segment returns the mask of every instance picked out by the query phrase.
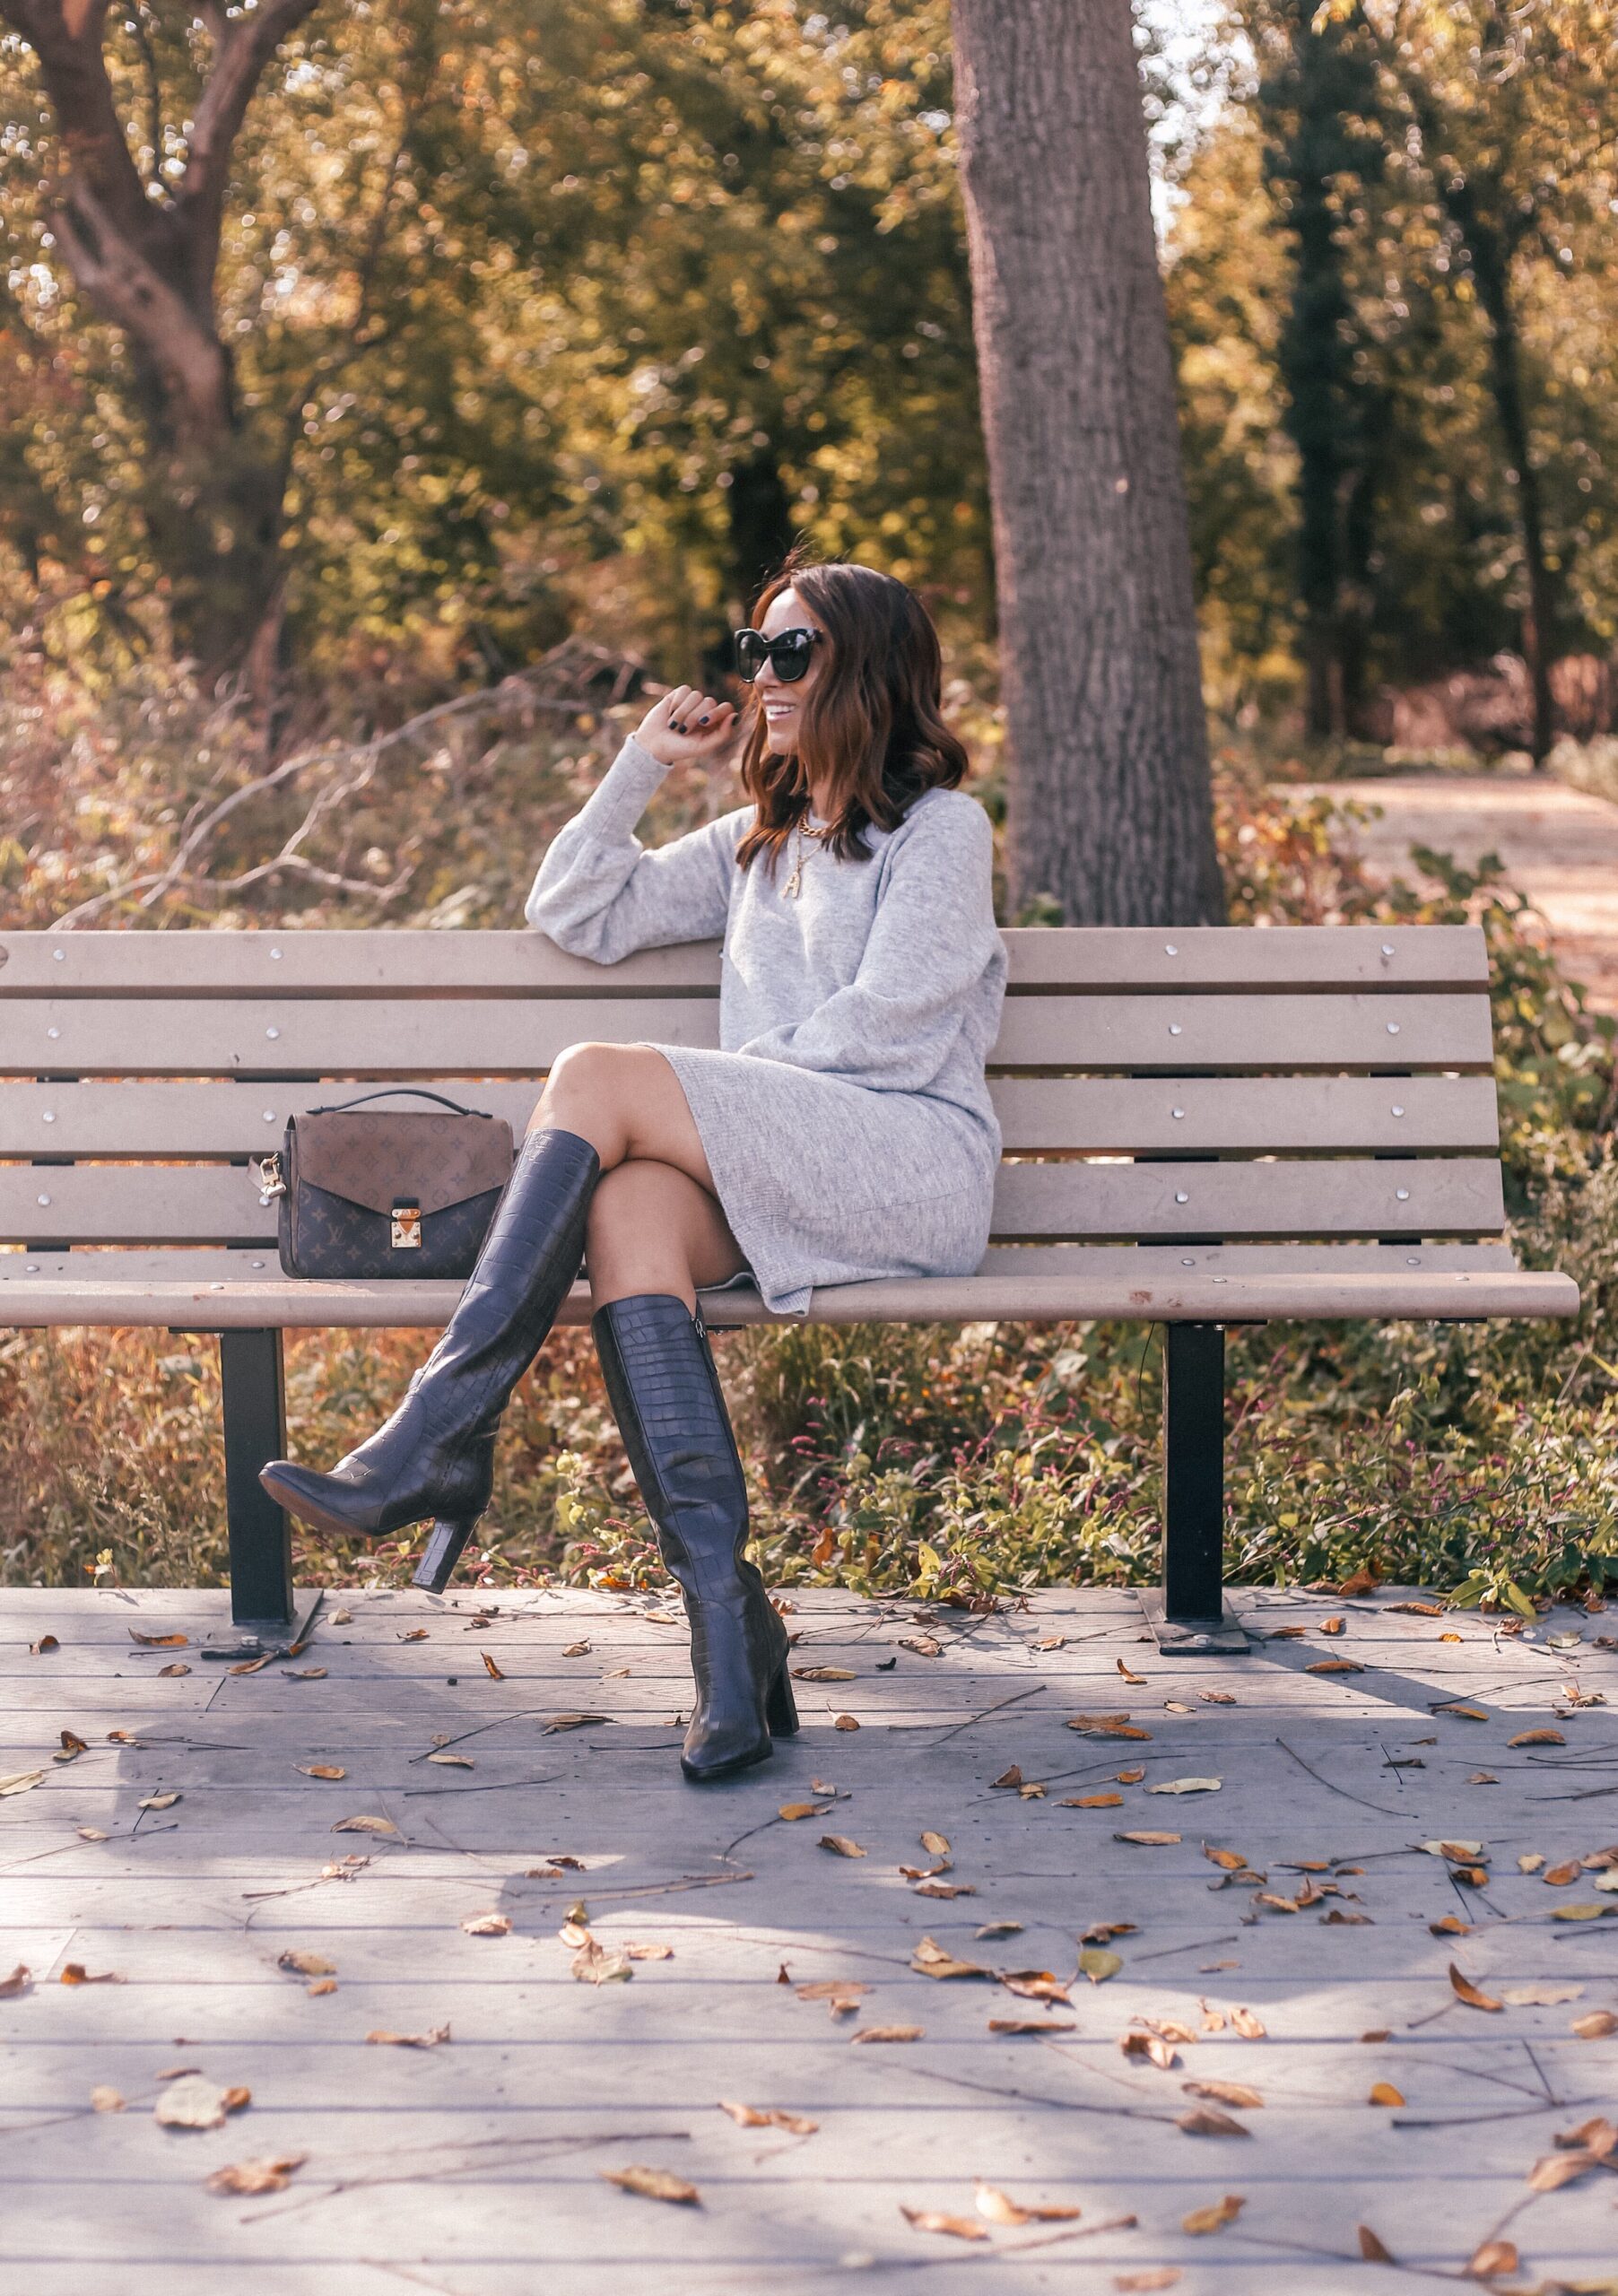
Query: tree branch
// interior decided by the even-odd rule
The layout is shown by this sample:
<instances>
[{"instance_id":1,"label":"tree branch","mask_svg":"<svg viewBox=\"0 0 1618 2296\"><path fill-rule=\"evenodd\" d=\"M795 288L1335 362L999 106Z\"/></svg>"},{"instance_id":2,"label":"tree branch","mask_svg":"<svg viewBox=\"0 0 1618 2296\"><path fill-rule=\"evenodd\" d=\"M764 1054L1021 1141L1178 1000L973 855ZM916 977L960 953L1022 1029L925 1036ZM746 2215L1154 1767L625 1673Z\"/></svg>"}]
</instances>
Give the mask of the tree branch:
<instances>
[{"instance_id":1,"label":"tree branch","mask_svg":"<svg viewBox=\"0 0 1618 2296\"><path fill-rule=\"evenodd\" d=\"M103 20L109 0L0 0L0 18L33 49L74 176L87 185L96 203L125 235L138 243L148 243L162 223L161 211L150 201L128 149L102 55Z\"/></svg>"},{"instance_id":2,"label":"tree branch","mask_svg":"<svg viewBox=\"0 0 1618 2296\"><path fill-rule=\"evenodd\" d=\"M209 307L222 224L231 152L260 76L283 38L312 13L319 0L262 0L251 15L230 20L218 9L210 9L207 17L214 39L215 59L196 107L188 143L187 162L175 195L175 206L187 223L187 262L192 292Z\"/></svg>"},{"instance_id":3,"label":"tree branch","mask_svg":"<svg viewBox=\"0 0 1618 2296\"><path fill-rule=\"evenodd\" d=\"M124 329L191 420L196 445L224 435L231 424L229 367L207 313L199 313L101 208L87 181L71 186L56 219L57 233L79 287L101 316Z\"/></svg>"}]
</instances>

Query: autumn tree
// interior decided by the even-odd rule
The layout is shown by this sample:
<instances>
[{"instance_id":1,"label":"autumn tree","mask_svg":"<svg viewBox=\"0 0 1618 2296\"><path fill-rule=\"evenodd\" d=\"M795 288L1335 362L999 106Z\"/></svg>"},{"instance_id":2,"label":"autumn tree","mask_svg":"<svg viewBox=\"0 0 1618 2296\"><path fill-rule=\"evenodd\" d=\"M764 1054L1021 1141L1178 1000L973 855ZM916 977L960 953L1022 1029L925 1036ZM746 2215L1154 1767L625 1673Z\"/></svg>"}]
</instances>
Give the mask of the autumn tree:
<instances>
[{"instance_id":1,"label":"autumn tree","mask_svg":"<svg viewBox=\"0 0 1618 2296\"><path fill-rule=\"evenodd\" d=\"M1010 813L1013 903L1048 896L1069 923L1196 925L1222 914L1172 368L1151 209L1144 123L1128 0L1030 0L1012 10L989 0L955 0L957 117L994 513L1003 679L1013 763Z\"/></svg>"}]
</instances>

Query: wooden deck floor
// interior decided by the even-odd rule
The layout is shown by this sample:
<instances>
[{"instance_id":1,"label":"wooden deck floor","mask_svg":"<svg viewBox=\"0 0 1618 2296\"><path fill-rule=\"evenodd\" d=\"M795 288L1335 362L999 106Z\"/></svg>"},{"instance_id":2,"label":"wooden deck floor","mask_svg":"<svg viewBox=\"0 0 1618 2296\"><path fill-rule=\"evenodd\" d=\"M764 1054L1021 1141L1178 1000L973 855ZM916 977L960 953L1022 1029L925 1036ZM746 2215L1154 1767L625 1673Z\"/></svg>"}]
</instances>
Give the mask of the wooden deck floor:
<instances>
[{"instance_id":1,"label":"wooden deck floor","mask_svg":"<svg viewBox=\"0 0 1618 2296\"><path fill-rule=\"evenodd\" d=\"M1 1598L0 1968L30 1971L0 2003L1 2280L30 2294L370 2296L414 2287L466 2296L924 2287L1316 2296L1457 2274L1492 2235L1521 2252L1497 2287L1618 2286L1618 2174L1601 2165L1541 2193L1528 2172L1618 2097L1618 2038L1579 2038L1573 2024L1618 2009L1618 1901L1597 1863L1548 1886L1549 1874L1618 1841L1617 1616L1560 1612L1518 1639L1490 1622L1274 1594L1242 1600L1268 1638L1245 1660L1162 1660L1122 1594L1053 1594L984 1620L822 1595L798 1600L796 1664L850 1677L796 1684L806 1728L760 1770L718 1789L682 1784L671 1718L688 1700L683 1629L661 1603L585 1596L331 1597L303 1656L245 1674L203 1657L199 1638L226 1623L222 1596L8 1591ZM153 2118L176 2066L252 2098L215 2129L185 2132ZM979 2178L1021 2205L1083 2213L983 2228L975 2244L908 2222L903 2209L972 2219ZM926 1938L990 1971L1050 1970L1072 1993L1047 2006L987 1977L929 1978L912 1964ZM221 2196L207 2180L226 2165L300 2156L281 2190ZM609 1960L629 1944L673 1949L597 1986L572 1973L585 1932ZM683 2206L615 2188L603 2174L632 2166L672 2172L700 2195ZM1074 1977L1081 1932L1117 1924L1115 1974ZM1166 2067L1119 2049L1147 2019L1185 2029ZM1477 1842L1484 1885L1467 1887L1422 1842ZM807 2118L814 2131L736 2124L720 2100ZM901 1870L935 1866L922 1832L946 1836L952 1870L919 1885ZM864 1988L845 2014L800 1990L831 1979ZM1128 1738L1072 1731L1077 1714L1127 1716ZM1218 2231L1181 2229L1229 2195L1243 2205ZM1246 2134L1195 2134L1180 2116L1222 2112ZM1500 2008L1467 2006L1451 1987L1450 1963ZM1235 1851L1258 1880L1229 1876L1204 1848ZM1238 2084L1263 2101L1234 2105L1192 2084ZM1405 2270L1362 2260L1362 2225ZM1187 1777L1222 1781L1217 1793L1153 1793ZM134 1633L187 1635L183 1648L142 1648ZM914 2040L861 2042L888 2026L922 2027ZM448 2031L431 2048L370 2039ZM86 1749L58 1764L64 1729Z\"/></svg>"}]
</instances>

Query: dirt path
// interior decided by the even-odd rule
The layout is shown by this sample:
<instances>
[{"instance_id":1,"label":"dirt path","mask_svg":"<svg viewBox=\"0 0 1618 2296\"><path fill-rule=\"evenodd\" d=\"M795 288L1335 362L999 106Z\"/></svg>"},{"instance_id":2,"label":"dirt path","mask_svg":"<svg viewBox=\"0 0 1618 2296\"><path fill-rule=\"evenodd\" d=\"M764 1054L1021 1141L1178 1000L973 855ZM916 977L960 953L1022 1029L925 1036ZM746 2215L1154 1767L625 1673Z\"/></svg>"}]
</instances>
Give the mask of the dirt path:
<instances>
[{"instance_id":1,"label":"dirt path","mask_svg":"<svg viewBox=\"0 0 1618 2296\"><path fill-rule=\"evenodd\" d=\"M1379 807L1382 818L1365 825L1355 839L1369 866L1381 874L1413 875L1410 848L1426 844L1470 865L1489 850L1498 854L1513 885L1535 902L1547 918L1556 948L1574 977L1587 986L1592 1008L1618 1013L1618 805L1570 788L1547 776L1427 774L1318 785L1321 793Z\"/></svg>"}]
</instances>

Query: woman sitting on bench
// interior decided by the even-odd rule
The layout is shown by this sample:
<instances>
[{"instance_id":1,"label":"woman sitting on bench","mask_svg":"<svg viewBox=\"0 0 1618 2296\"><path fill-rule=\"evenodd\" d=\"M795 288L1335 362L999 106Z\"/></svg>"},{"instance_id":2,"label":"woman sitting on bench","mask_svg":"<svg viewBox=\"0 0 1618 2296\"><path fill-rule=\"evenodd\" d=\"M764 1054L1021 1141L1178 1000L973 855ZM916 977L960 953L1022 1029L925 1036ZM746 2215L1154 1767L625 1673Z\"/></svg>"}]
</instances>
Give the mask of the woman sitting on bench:
<instances>
[{"instance_id":1,"label":"woman sitting on bench","mask_svg":"<svg viewBox=\"0 0 1618 2296\"><path fill-rule=\"evenodd\" d=\"M876 1278L974 1273L986 1248L1002 1140L984 1075L1004 997L1007 959L993 913L991 828L982 805L959 789L968 758L942 720L940 641L925 608L903 584L864 567L786 562L735 641L748 686L739 774L750 802L658 849L642 848L633 829L671 766L719 758L738 724L735 707L681 684L652 708L581 811L551 843L526 905L526 919L570 952L609 964L646 947L723 935L718 1049L580 1042L556 1059L468 1284L441 1339L386 1425L326 1474L280 1461L263 1470L265 1487L294 1515L329 1533L381 1536L431 1519L442 1535L443 1578L491 1497L494 1435L509 1395L545 1338L585 1257L606 1389L666 1564L683 1590L697 1695L682 1758L686 1776L705 1781L762 1760L796 1726L785 1629L744 1550L749 1518L744 1476L696 1292L751 1280L772 1312L805 1316L814 1287Z\"/></svg>"}]
</instances>

